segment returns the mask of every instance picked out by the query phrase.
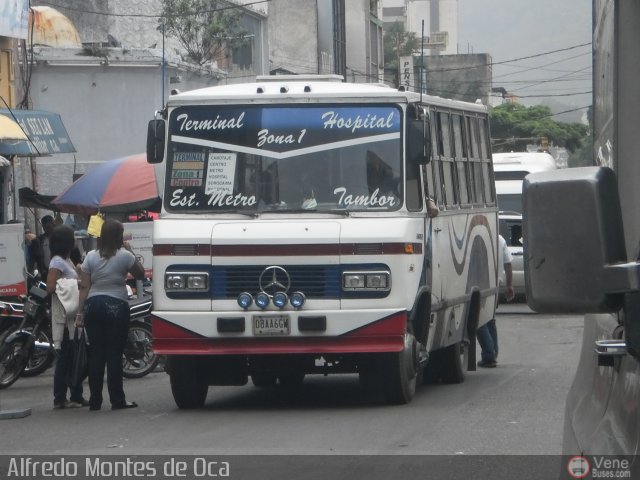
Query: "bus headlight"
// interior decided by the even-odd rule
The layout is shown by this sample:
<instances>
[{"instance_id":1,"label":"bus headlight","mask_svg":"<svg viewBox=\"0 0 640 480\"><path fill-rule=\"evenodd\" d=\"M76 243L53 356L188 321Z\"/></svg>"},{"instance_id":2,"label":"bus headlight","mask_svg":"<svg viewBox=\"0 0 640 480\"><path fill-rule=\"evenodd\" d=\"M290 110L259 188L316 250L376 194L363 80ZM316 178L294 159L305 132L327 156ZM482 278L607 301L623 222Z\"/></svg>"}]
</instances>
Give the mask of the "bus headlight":
<instances>
[{"instance_id":1,"label":"bus headlight","mask_svg":"<svg viewBox=\"0 0 640 480\"><path fill-rule=\"evenodd\" d=\"M261 292L256 295L255 300L255 305L262 309L266 309L270 303L270 299L269 295L263 292Z\"/></svg>"},{"instance_id":2,"label":"bus headlight","mask_svg":"<svg viewBox=\"0 0 640 480\"><path fill-rule=\"evenodd\" d=\"M305 295L301 292L297 291L292 293L290 300L291 305L295 309L300 309L304 304L306 300L306 299Z\"/></svg>"},{"instance_id":3,"label":"bus headlight","mask_svg":"<svg viewBox=\"0 0 640 480\"><path fill-rule=\"evenodd\" d=\"M165 277L165 289L170 291L181 290L185 289L185 280L184 276L180 275L173 275L167 274Z\"/></svg>"},{"instance_id":4,"label":"bus headlight","mask_svg":"<svg viewBox=\"0 0 640 480\"><path fill-rule=\"evenodd\" d=\"M342 286L343 291L371 291L382 292L389 291L391 286L391 275L389 271L372 271L368 272L365 271L361 272L344 272Z\"/></svg>"},{"instance_id":5,"label":"bus headlight","mask_svg":"<svg viewBox=\"0 0 640 480\"><path fill-rule=\"evenodd\" d=\"M247 292L243 292L238 296L237 301L238 305L245 310L249 308L253 302L253 297Z\"/></svg>"},{"instance_id":6,"label":"bus headlight","mask_svg":"<svg viewBox=\"0 0 640 480\"><path fill-rule=\"evenodd\" d=\"M343 275L343 288L350 290L357 289L361 289L365 287L365 274L361 273L346 273L346 271Z\"/></svg>"},{"instance_id":7,"label":"bus headlight","mask_svg":"<svg viewBox=\"0 0 640 480\"><path fill-rule=\"evenodd\" d=\"M365 277L365 284L366 288L383 289L387 289L388 279L388 273L377 273L375 274L367 274Z\"/></svg>"},{"instance_id":8,"label":"bus headlight","mask_svg":"<svg viewBox=\"0 0 640 480\"><path fill-rule=\"evenodd\" d=\"M177 292L181 291L186 292L193 291L197 291L201 292L207 290L209 285L209 274L205 272L165 272L165 290L169 292Z\"/></svg>"},{"instance_id":9,"label":"bus headlight","mask_svg":"<svg viewBox=\"0 0 640 480\"><path fill-rule=\"evenodd\" d=\"M208 283L208 274L199 274L195 275L187 275L187 289L192 290L202 290L207 289Z\"/></svg>"},{"instance_id":10,"label":"bus headlight","mask_svg":"<svg viewBox=\"0 0 640 480\"><path fill-rule=\"evenodd\" d=\"M282 292L276 292L273 296L273 303L276 307L281 309L285 307L288 301L288 297L286 293Z\"/></svg>"}]
</instances>

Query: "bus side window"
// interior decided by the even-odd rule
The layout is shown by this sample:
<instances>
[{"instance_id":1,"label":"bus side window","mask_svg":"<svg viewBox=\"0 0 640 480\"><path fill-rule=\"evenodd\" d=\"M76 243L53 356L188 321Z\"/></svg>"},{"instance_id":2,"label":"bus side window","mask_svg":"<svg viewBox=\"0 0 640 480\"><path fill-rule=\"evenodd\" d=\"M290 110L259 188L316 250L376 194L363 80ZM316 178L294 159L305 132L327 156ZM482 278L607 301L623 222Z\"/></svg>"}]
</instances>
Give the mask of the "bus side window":
<instances>
[{"instance_id":1,"label":"bus side window","mask_svg":"<svg viewBox=\"0 0 640 480\"><path fill-rule=\"evenodd\" d=\"M424 165L422 170L423 176L423 182L425 195L430 197L437 201L438 196L437 196L434 182L433 169L431 162L430 164Z\"/></svg>"},{"instance_id":2,"label":"bus side window","mask_svg":"<svg viewBox=\"0 0 640 480\"><path fill-rule=\"evenodd\" d=\"M495 203L495 181L492 172L492 168L488 145L489 140L488 137L487 118L483 118L479 120L479 136L482 158L482 162L484 185L484 196L487 203L491 204Z\"/></svg>"},{"instance_id":3,"label":"bus side window","mask_svg":"<svg viewBox=\"0 0 640 480\"><path fill-rule=\"evenodd\" d=\"M441 152L438 147L442 144L439 140L440 135L437 118L437 113L434 112L433 119L430 123L431 127L432 155L432 160L430 164L434 186L434 188L431 194L435 199L437 204L441 205L445 203L441 172Z\"/></svg>"},{"instance_id":4,"label":"bus side window","mask_svg":"<svg viewBox=\"0 0 640 480\"><path fill-rule=\"evenodd\" d=\"M475 176L473 168L472 155L472 140L470 128L470 120L468 116L463 116L463 134L466 153L466 161L467 173L469 181L468 190L469 188L470 204L477 204L478 200L475 188Z\"/></svg>"},{"instance_id":5,"label":"bus side window","mask_svg":"<svg viewBox=\"0 0 640 480\"><path fill-rule=\"evenodd\" d=\"M455 167L457 175L457 181L459 188L459 197L461 205L469 205L468 178L468 163L466 158L466 150L464 147L464 141L462 123L462 116L453 113L452 118L453 129L452 130L455 150L454 155Z\"/></svg>"},{"instance_id":6,"label":"bus side window","mask_svg":"<svg viewBox=\"0 0 640 480\"><path fill-rule=\"evenodd\" d=\"M484 193L483 176L478 127L478 117L468 117L469 124L470 142L470 149L472 156L471 163L471 167L473 175L473 188L475 195L475 202L480 204L485 202Z\"/></svg>"},{"instance_id":7,"label":"bus side window","mask_svg":"<svg viewBox=\"0 0 640 480\"><path fill-rule=\"evenodd\" d=\"M443 154L441 159L443 178L442 176L445 192L446 206L455 206L457 203L457 199L456 190L454 182L454 173L453 171L454 165L452 157L451 140L451 135L449 119L449 114L446 112L439 112L438 117L439 129L441 133L443 149Z\"/></svg>"}]
</instances>

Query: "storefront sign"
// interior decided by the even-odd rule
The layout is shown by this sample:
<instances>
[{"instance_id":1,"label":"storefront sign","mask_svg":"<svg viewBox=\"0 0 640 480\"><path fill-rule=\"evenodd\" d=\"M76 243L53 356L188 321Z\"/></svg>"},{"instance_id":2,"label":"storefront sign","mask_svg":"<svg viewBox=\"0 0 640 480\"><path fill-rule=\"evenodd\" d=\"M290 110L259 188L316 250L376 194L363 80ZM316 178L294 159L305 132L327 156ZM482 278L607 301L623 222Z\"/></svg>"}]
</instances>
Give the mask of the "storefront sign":
<instances>
[{"instance_id":1,"label":"storefront sign","mask_svg":"<svg viewBox=\"0 0 640 480\"><path fill-rule=\"evenodd\" d=\"M30 140L4 142L0 142L0 154L5 155L38 156L60 153L72 153L76 151L62 122L61 118L58 114L39 110L15 110L0 109L0 113L18 123Z\"/></svg>"}]
</instances>

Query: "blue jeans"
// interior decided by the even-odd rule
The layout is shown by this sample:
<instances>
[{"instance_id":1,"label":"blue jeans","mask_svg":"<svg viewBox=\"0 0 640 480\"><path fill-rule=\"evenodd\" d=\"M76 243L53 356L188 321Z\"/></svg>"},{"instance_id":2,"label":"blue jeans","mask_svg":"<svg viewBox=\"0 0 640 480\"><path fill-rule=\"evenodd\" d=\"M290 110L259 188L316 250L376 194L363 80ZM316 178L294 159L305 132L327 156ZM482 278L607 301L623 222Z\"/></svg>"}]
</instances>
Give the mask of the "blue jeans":
<instances>
[{"instance_id":1,"label":"blue jeans","mask_svg":"<svg viewBox=\"0 0 640 480\"><path fill-rule=\"evenodd\" d=\"M477 329L476 335L481 348L481 357L484 362L495 362L498 355L498 339L496 323L495 319L492 319L481 327Z\"/></svg>"},{"instance_id":2,"label":"blue jeans","mask_svg":"<svg viewBox=\"0 0 640 480\"><path fill-rule=\"evenodd\" d=\"M125 403L125 394L123 388L123 380L122 357L128 334L130 314L128 302L112 297L104 295L98 295L88 298L85 304L85 325L90 345L89 360L89 368L90 408L100 408L103 400L102 392L105 368L107 372L107 384L111 405L121 405Z\"/></svg>"}]
</instances>

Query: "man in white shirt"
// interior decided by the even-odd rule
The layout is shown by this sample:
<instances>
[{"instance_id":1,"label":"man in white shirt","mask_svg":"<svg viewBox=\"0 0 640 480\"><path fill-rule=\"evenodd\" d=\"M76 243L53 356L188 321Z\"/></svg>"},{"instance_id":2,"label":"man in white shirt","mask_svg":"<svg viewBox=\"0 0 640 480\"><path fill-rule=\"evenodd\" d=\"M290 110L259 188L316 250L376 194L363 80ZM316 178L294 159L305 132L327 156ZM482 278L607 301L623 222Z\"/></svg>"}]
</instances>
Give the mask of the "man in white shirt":
<instances>
[{"instance_id":1,"label":"man in white shirt","mask_svg":"<svg viewBox=\"0 0 640 480\"><path fill-rule=\"evenodd\" d=\"M497 366L498 346L497 326L494 318L478 329L476 335L481 348L481 359L478 363L478 367L489 368L494 368ZM500 269L499 276L499 283L506 285L505 297L507 301L511 301L515 297L512 281L512 257L508 249L505 239L499 234L498 241L498 264Z\"/></svg>"}]
</instances>

